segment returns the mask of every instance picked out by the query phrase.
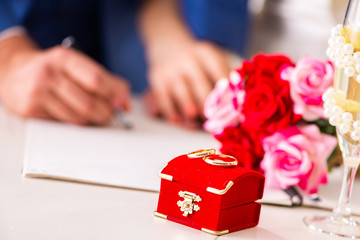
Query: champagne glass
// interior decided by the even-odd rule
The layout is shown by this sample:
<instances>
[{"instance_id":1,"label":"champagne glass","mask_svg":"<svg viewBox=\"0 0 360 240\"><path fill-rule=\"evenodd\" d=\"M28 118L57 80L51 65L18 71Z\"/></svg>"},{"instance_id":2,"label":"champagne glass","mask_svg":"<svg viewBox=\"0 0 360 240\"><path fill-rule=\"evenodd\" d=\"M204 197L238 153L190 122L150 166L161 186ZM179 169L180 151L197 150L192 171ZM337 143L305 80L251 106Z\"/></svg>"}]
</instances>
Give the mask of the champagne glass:
<instances>
[{"instance_id":1,"label":"champagne glass","mask_svg":"<svg viewBox=\"0 0 360 240\"><path fill-rule=\"evenodd\" d=\"M324 102L324 113L329 119L330 124L336 126L338 142L342 153L344 165L344 175L338 203L330 216L316 216L304 218L304 223L313 230L344 237L356 238L360 238L360 226L358 222L351 217L350 200L353 185L355 176L360 160L360 0L349 0L347 9L343 25L339 25L332 29L327 54L334 63L336 67L335 74L334 88L323 95Z\"/></svg>"}]
</instances>

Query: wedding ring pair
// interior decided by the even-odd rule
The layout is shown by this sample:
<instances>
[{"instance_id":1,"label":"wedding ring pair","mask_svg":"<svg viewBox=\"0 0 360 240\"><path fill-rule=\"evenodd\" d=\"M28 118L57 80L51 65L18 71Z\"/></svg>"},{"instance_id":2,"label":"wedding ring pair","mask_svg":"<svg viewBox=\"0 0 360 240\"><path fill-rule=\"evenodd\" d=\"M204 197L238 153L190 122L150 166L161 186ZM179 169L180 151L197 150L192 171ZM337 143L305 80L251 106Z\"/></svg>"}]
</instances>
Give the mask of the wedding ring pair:
<instances>
[{"instance_id":1,"label":"wedding ring pair","mask_svg":"<svg viewBox=\"0 0 360 240\"><path fill-rule=\"evenodd\" d=\"M203 160L207 163L211 165L218 166L226 167L230 167L238 165L238 163L237 159L229 155L220 154L216 154L216 150L212 148L207 148L209 149L203 149L191 152L186 155L190 158L203 158Z\"/></svg>"}]
</instances>

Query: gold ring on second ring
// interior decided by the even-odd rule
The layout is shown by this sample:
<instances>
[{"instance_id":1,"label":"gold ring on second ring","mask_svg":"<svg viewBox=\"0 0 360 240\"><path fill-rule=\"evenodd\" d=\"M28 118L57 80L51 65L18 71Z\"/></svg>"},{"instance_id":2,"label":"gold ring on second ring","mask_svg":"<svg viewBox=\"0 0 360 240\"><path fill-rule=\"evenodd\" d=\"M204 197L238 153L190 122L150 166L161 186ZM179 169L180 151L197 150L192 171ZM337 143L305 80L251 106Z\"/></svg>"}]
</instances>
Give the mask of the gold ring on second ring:
<instances>
[{"instance_id":1,"label":"gold ring on second ring","mask_svg":"<svg viewBox=\"0 0 360 240\"><path fill-rule=\"evenodd\" d=\"M234 160L230 162L223 161L222 159L209 159L210 156L207 156L203 157L203 160L207 163L211 165L220 166L229 167L238 165L238 163L237 159L229 155L215 155L221 158L230 158ZM210 157L214 157L216 156L212 156Z\"/></svg>"}]
</instances>

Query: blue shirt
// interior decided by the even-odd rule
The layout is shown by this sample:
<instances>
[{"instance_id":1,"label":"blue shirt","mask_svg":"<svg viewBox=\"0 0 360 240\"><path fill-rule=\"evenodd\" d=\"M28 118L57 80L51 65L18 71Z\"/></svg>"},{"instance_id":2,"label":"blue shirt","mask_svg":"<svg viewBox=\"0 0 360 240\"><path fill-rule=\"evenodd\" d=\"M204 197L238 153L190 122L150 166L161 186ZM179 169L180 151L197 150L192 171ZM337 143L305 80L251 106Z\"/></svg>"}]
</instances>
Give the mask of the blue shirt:
<instances>
[{"instance_id":1,"label":"blue shirt","mask_svg":"<svg viewBox=\"0 0 360 240\"><path fill-rule=\"evenodd\" d=\"M108 69L124 77L130 81L133 91L142 92L147 87L146 74L146 65L143 49L136 26L136 14L142 0L26 0L0 0L0 31L12 26L19 25L24 26L32 38L44 49L58 44L66 37L70 35L74 36L81 50L105 65ZM181 10L185 20L198 38L210 40L238 53L243 53L246 39L246 32L248 20L247 7L247 0L181 0Z\"/></svg>"}]
</instances>

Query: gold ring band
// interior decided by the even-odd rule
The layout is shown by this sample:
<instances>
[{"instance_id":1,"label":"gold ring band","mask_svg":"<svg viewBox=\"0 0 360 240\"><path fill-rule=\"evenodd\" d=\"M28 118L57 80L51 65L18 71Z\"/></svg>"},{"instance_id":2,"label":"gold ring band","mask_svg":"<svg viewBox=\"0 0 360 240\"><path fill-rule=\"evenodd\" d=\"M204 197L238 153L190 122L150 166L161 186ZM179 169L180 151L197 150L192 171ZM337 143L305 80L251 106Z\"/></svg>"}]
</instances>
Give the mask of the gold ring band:
<instances>
[{"instance_id":1,"label":"gold ring band","mask_svg":"<svg viewBox=\"0 0 360 240\"><path fill-rule=\"evenodd\" d=\"M229 155L210 155L212 156L207 156L203 157L203 160L207 163L211 165L218 166L226 167L230 167L238 165L238 162L236 158ZM231 160L232 161L229 161L227 160Z\"/></svg>"},{"instance_id":2,"label":"gold ring band","mask_svg":"<svg viewBox=\"0 0 360 240\"><path fill-rule=\"evenodd\" d=\"M188 158L199 158L215 154L216 152L217 151L213 148L206 148L208 149L203 149L191 152L187 154Z\"/></svg>"}]
</instances>

